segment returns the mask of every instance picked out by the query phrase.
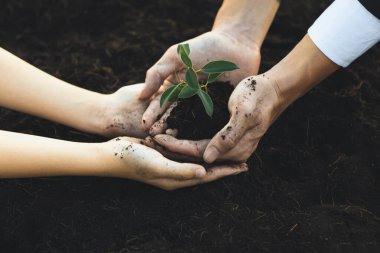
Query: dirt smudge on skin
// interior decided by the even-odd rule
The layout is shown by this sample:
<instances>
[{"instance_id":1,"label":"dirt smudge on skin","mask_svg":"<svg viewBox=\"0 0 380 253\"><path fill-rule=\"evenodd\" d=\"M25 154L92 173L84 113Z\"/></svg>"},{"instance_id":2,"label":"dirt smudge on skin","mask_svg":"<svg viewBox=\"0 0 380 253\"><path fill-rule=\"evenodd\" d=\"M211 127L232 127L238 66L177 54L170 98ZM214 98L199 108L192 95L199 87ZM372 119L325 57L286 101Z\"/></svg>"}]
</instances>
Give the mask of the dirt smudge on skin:
<instances>
[{"instance_id":1,"label":"dirt smudge on skin","mask_svg":"<svg viewBox=\"0 0 380 253\"><path fill-rule=\"evenodd\" d=\"M208 184L183 189L169 193L141 183L113 178L73 177L21 179L2 179L0 185L0 227L1 252L121 252L125 251L140 252L316 252L380 252L379 236L380 148L379 65L380 49L378 44L348 68L341 69L289 107L275 122L260 143L259 150L248 160L250 172L227 178ZM168 0L146 1L137 0L69 1L53 1L50 5L41 0L5 0L0 11L0 24L4 24L0 30L1 46L49 73L87 89L103 93L112 93L124 85L123 79L132 84L142 80L148 67L159 59L169 45L208 31L220 6L215 0L183 1ZM262 58L260 69L264 71L270 68L290 51L314 20L332 1L310 1L288 0L280 9L261 50ZM0 125L3 130L83 142L103 142L104 138L74 130L64 126L2 108L0 112ZM261 91L261 81L257 81L256 92L246 87L246 93L254 96ZM351 90L360 83L364 84L353 94ZM99 71L103 66L110 67L113 71ZM210 126L201 121L197 124L205 128ZM246 112L239 109L239 116L243 118ZM110 150L109 157L119 160ZM231 124L235 133L240 129Z\"/></svg>"},{"instance_id":2,"label":"dirt smudge on skin","mask_svg":"<svg viewBox=\"0 0 380 253\"><path fill-rule=\"evenodd\" d=\"M253 80L248 80L248 84L247 84L249 88L253 91L257 90L256 89L256 87L257 83L255 79L251 79Z\"/></svg>"},{"instance_id":3,"label":"dirt smudge on skin","mask_svg":"<svg viewBox=\"0 0 380 253\"><path fill-rule=\"evenodd\" d=\"M113 124L108 125L106 128L108 130L114 128L119 129L123 129L123 130L125 129L125 125L123 123L119 122L116 120L115 120Z\"/></svg>"},{"instance_id":4,"label":"dirt smudge on skin","mask_svg":"<svg viewBox=\"0 0 380 253\"><path fill-rule=\"evenodd\" d=\"M136 150L133 143L127 144L125 145L121 143L123 142L118 142L118 141L122 140L119 138L115 138L117 139L113 139L117 142L114 147L113 148L113 152L114 156L118 157L121 159L123 159L129 151L130 152L135 152ZM142 140L141 142L140 140L140 144L143 144Z\"/></svg>"}]
</instances>

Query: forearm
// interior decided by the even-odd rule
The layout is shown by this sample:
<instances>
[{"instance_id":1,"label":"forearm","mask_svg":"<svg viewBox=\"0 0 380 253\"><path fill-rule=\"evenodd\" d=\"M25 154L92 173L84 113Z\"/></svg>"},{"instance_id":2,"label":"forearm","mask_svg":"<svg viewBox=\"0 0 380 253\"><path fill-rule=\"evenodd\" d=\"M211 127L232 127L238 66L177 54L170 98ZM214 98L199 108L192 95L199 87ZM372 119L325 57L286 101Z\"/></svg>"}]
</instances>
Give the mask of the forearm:
<instances>
[{"instance_id":1,"label":"forearm","mask_svg":"<svg viewBox=\"0 0 380 253\"><path fill-rule=\"evenodd\" d=\"M70 142L35 136L8 132L4 131L0 131L0 178L29 177L62 176L101 176L106 174L105 169L104 162L101 158L102 154L99 144L83 143Z\"/></svg>"},{"instance_id":2,"label":"forearm","mask_svg":"<svg viewBox=\"0 0 380 253\"><path fill-rule=\"evenodd\" d=\"M218 13L214 23L213 30L225 32L243 40L247 40L252 45L260 48L263 42L280 4L280 0L224 0L223 4Z\"/></svg>"},{"instance_id":3,"label":"forearm","mask_svg":"<svg viewBox=\"0 0 380 253\"><path fill-rule=\"evenodd\" d=\"M12 109L34 115L70 126L85 131L97 133L98 125L97 117L98 110L97 105L103 95L93 92L71 85L48 74L36 68L8 52L0 47L0 105Z\"/></svg>"},{"instance_id":4,"label":"forearm","mask_svg":"<svg viewBox=\"0 0 380 253\"><path fill-rule=\"evenodd\" d=\"M322 53L311 40L307 34L290 53L281 61L270 70L263 75L270 79L276 84L276 88L280 99L280 106L283 110L289 105L331 74L336 71L339 67Z\"/></svg>"},{"instance_id":5,"label":"forearm","mask_svg":"<svg viewBox=\"0 0 380 253\"><path fill-rule=\"evenodd\" d=\"M376 4L371 5L369 1L345 0L336 0L328 7L309 29L308 33L296 47L279 63L266 73L267 78L271 78L275 81L277 90L281 100L280 107L284 109L295 100L300 97L339 68L339 66L345 67L365 52L380 40L380 21L379 16L380 10ZM365 8L361 2L366 4ZM369 12L370 9L373 13Z\"/></svg>"}]
</instances>

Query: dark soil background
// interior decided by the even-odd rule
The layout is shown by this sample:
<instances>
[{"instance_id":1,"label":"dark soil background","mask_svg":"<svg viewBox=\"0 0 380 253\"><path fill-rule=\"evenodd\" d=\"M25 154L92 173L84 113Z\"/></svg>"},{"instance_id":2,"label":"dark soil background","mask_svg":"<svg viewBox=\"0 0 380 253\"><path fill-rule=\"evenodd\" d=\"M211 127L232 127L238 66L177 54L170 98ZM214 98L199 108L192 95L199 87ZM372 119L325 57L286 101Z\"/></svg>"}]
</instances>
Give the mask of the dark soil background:
<instances>
[{"instance_id":1,"label":"dark soil background","mask_svg":"<svg viewBox=\"0 0 380 253\"><path fill-rule=\"evenodd\" d=\"M95 178L49 178L0 180L0 252L230 252L380 252L380 82L380 49L378 45L350 67L338 72L289 108L272 127L250 161L251 170L247 174L192 188L169 192L127 180ZM102 92L112 92L123 85L144 81L145 72L171 44L193 37L209 30L216 12L221 2L208 0L97 0L33 0L1 0L0 15L0 45L18 56L58 77L89 89ZM284 0L262 50L263 61L261 71L268 69L283 57L304 34L313 21L331 1L311 0ZM0 108L0 129L78 141L98 141L103 139L36 118Z\"/></svg>"}]
</instances>

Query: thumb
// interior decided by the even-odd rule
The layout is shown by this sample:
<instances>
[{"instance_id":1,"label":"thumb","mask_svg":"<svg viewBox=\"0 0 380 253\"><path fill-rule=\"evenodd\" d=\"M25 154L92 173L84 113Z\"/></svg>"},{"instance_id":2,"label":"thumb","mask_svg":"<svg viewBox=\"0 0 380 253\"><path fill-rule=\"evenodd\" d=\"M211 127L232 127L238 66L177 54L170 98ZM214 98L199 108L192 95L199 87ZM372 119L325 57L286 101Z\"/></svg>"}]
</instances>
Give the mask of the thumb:
<instances>
[{"instance_id":1,"label":"thumb","mask_svg":"<svg viewBox=\"0 0 380 253\"><path fill-rule=\"evenodd\" d=\"M222 155L226 153L232 149L236 147L236 146L244 135L247 129L247 126L245 118L240 116L233 112L232 111L232 116L228 124L220 131L213 137L207 146L203 156L203 158L208 164L213 162Z\"/></svg>"},{"instance_id":2,"label":"thumb","mask_svg":"<svg viewBox=\"0 0 380 253\"><path fill-rule=\"evenodd\" d=\"M158 62L157 62L147 71L144 86L140 94L139 98L144 100L152 96L160 87L163 83L165 79L166 79L180 68L181 65L179 61L178 57L176 57L175 51L171 47L162 57Z\"/></svg>"}]
</instances>

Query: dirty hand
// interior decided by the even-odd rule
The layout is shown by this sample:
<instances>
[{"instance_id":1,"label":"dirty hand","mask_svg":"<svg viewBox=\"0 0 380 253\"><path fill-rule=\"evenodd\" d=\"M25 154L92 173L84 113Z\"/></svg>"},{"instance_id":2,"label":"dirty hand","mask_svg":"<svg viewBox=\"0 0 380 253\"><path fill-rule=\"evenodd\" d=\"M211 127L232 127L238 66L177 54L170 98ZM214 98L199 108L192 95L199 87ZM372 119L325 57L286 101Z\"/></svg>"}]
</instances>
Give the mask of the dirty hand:
<instances>
[{"instance_id":1,"label":"dirty hand","mask_svg":"<svg viewBox=\"0 0 380 253\"><path fill-rule=\"evenodd\" d=\"M99 101L101 104L99 112L99 117L101 121L100 128L101 135L109 137L123 136L127 135L128 136L142 138L147 135L141 126L141 119L144 112L148 106L149 101L143 101L138 99L140 93L143 87L143 83L139 84L129 85L121 88L113 94L103 96L103 98Z\"/></svg>"},{"instance_id":2,"label":"dirty hand","mask_svg":"<svg viewBox=\"0 0 380 253\"><path fill-rule=\"evenodd\" d=\"M232 85L235 85L246 76L257 74L260 62L260 52L259 47L255 46L252 42L248 43L244 41L220 31L211 31L183 43L188 43L190 47L190 57L195 67L200 68L208 62L214 60L225 60L233 62L238 65L241 69L223 74L220 80L225 81L230 81ZM179 82L179 79L183 78L186 67L179 58L177 52L177 45L172 45L165 53L158 62L157 62L147 71L145 85L140 95L140 99L145 99L149 98L156 93L162 84L166 85ZM160 108L159 102L160 96L156 94L156 98L152 102L152 103L144 114L142 124L145 130L149 129L166 108Z\"/></svg>"},{"instance_id":3,"label":"dirty hand","mask_svg":"<svg viewBox=\"0 0 380 253\"><path fill-rule=\"evenodd\" d=\"M270 126L285 109L292 103L340 67L322 53L307 34L286 57L263 75L246 78L239 84L232 94L229 101L229 108L231 116L229 123L218 133L213 137L211 141L205 140L198 142L176 140L173 136L165 135L159 135L155 136L155 141L164 146L168 150L204 158L205 162L212 162L218 159L226 160L243 161L249 157L255 150L261 138ZM158 132L158 129L151 130Z\"/></svg>"},{"instance_id":4,"label":"dirty hand","mask_svg":"<svg viewBox=\"0 0 380 253\"><path fill-rule=\"evenodd\" d=\"M247 165L245 164L225 165L215 166L206 170L203 166L197 164L185 163L180 163L172 161L166 158L157 151L144 145L144 140L126 137L120 137L102 144L101 152L103 156L102 159L103 167L107 169L100 174L105 176L126 178L142 182L167 190L173 190L179 188L188 187L213 181L221 178L227 176L235 175L248 170Z\"/></svg>"},{"instance_id":5,"label":"dirty hand","mask_svg":"<svg viewBox=\"0 0 380 253\"><path fill-rule=\"evenodd\" d=\"M264 75L260 75L247 78L240 82L232 94L228 105L231 117L227 125L210 140L201 140L197 141L185 140L179 140L167 131L168 134L159 134L154 137L155 141L164 148L169 151L191 157L203 157L206 162L211 163L217 160L246 161L256 149L260 140L270 126L276 119L283 110L280 106L279 93L276 83ZM155 124L150 131L153 133L161 133L165 130L161 128L162 124Z\"/></svg>"}]
</instances>

